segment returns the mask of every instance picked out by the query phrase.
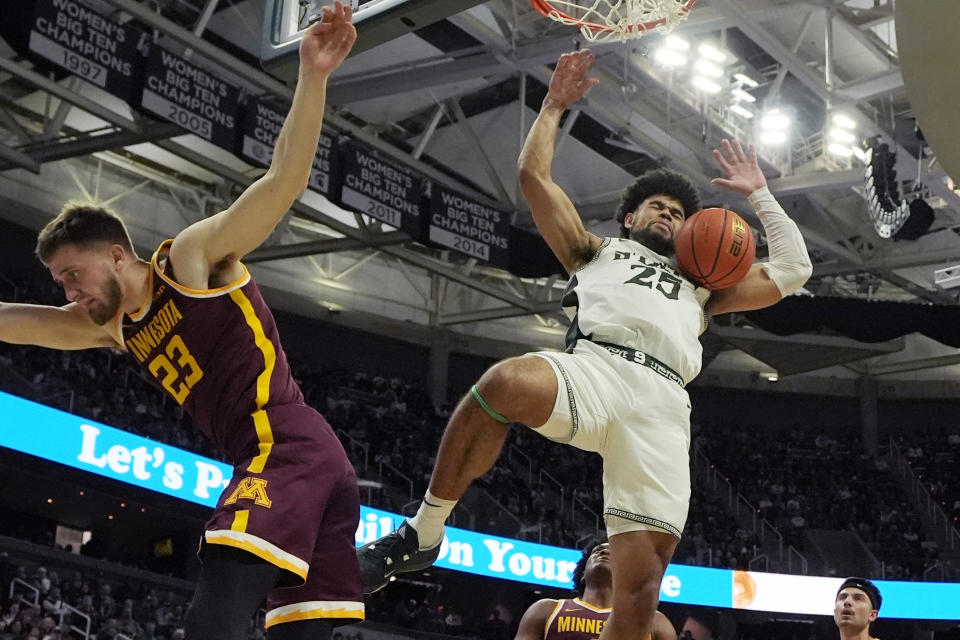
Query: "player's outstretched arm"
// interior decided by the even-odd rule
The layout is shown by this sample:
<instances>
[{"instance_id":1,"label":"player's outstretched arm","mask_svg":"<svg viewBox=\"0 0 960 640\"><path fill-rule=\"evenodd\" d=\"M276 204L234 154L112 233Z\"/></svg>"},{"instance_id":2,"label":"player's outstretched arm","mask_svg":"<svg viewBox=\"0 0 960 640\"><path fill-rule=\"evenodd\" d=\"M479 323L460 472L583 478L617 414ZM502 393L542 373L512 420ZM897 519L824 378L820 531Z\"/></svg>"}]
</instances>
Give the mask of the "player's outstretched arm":
<instances>
[{"instance_id":1,"label":"player's outstretched arm","mask_svg":"<svg viewBox=\"0 0 960 640\"><path fill-rule=\"evenodd\" d=\"M520 622L515 640L543 640L545 631L545 627L547 620L557 605L557 600L553 599L541 599L529 607L522 617Z\"/></svg>"},{"instance_id":2,"label":"player's outstretched arm","mask_svg":"<svg viewBox=\"0 0 960 640\"><path fill-rule=\"evenodd\" d=\"M300 69L292 105L277 140L271 164L265 174L246 189L227 210L192 225L178 235L171 248L171 260L179 280L188 287L192 282L205 289L210 271L226 262L235 261L256 248L269 236L273 229L307 185L321 130L328 78L347 56L356 38L350 4L343 5L338 1L331 7L324 7L322 20L314 24L305 34L300 46Z\"/></svg>"},{"instance_id":3,"label":"player's outstretched arm","mask_svg":"<svg viewBox=\"0 0 960 640\"><path fill-rule=\"evenodd\" d=\"M722 140L722 150L713 150L714 157L727 177L713 179L713 183L745 196L757 212L766 232L769 249L769 258L767 262L755 264L741 281L731 287L712 292L707 310L713 315L764 308L774 304L804 285L812 273L812 267L806 247L798 227L788 216L767 188L766 180L758 164L756 151L752 144L747 154L739 143Z\"/></svg>"},{"instance_id":4,"label":"player's outstretched arm","mask_svg":"<svg viewBox=\"0 0 960 640\"><path fill-rule=\"evenodd\" d=\"M40 305L0 302L0 341L15 344L28 344L63 350L75 350L102 347L120 347L104 328L97 325L91 320L87 312L74 303L59 307Z\"/></svg>"},{"instance_id":5,"label":"player's outstretched arm","mask_svg":"<svg viewBox=\"0 0 960 640\"><path fill-rule=\"evenodd\" d=\"M551 172L556 134L562 113L599 81L586 75L595 57L587 48L576 52L563 54L559 59L539 114L526 138L518 160L519 179L522 191L529 205L537 227L546 242L568 273L572 273L591 259L602 242L599 238L585 229L581 218L570 198L552 179Z\"/></svg>"}]
</instances>

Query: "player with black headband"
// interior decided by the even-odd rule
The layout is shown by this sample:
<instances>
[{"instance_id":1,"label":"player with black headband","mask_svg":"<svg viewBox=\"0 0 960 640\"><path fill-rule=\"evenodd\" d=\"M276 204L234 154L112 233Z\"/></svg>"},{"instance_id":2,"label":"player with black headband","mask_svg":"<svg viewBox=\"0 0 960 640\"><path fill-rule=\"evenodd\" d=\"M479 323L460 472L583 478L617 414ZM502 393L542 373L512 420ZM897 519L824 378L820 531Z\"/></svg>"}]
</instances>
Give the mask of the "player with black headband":
<instances>
[{"instance_id":1,"label":"player with black headband","mask_svg":"<svg viewBox=\"0 0 960 640\"><path fill-rule=\"evenodd\" d=\"M875 584L868 579L857 577L849 577L843 581L835 598L834 619L839 631L841 640L874 640L869 633L870 624L877 619L882 602L882 598L879 590Z\"/></svg>"}]
</instances>

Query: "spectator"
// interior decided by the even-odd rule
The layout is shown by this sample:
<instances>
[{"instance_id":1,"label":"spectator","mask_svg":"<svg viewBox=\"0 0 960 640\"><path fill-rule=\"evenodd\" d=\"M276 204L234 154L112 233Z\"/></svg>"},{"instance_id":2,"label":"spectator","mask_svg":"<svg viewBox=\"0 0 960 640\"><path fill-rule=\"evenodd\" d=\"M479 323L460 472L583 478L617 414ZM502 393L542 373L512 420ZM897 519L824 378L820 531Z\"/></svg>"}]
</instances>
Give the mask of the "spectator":
<instances>
[{"instance_id":1,"label":"spectator","mask_svg":"<svg viewBox=\"0 0 960 640\"><path fill-rule=\"evenodd\" d=\"M13 624L19 619L20 609L20 604L16 602L12 602L8 607L6 611L0 618L0 632L10 630Z\"/></svg>"}]
</instances>

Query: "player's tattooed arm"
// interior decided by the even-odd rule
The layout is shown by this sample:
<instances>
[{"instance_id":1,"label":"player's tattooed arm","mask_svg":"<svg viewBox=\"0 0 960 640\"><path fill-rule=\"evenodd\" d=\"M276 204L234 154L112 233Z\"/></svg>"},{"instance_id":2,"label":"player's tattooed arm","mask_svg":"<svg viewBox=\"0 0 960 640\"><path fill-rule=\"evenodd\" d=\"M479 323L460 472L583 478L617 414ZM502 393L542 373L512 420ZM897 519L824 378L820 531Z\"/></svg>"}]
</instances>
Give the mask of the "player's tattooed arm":
<instances>
[{"instance_id":1,"label":"player's tattooed arm","mask_svg":"<svg viewBox=\"0 0 960 640\"><path fill-rule=\"evenodd\" d=\"M587 49L562 55L552 76L549 89L538 116L526 138L518 160L519 180L523 194L530 207L535 223L542 236L568 273L572 273L591 260L603 241L597 236L587 231L571 199L552 179L551 169L555 151L556 134L563 112L598 82L586 75L594 59L592 53Z\"/></svg>"}]
</instances>

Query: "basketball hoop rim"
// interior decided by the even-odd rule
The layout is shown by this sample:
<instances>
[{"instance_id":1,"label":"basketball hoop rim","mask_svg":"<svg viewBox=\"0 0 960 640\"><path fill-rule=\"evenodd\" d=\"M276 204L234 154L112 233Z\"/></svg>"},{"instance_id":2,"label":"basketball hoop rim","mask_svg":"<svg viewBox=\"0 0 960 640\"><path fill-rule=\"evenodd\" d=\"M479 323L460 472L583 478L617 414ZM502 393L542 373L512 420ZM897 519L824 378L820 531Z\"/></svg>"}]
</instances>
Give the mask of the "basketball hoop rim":
<instances>
[{"instance_id":1,"label":"basketball hoop rim","mask_svg":"<svg viewBox=\"0 0 960 640\"><path fill-rule=\"evenodd\" d=\"M622 31L612 27L608 24L604 24L582 20L569 15L552 6L549 0L530 0L532 7L546 17L556 20L558 18L568 24L579 25L593 31L610 33ZM645 32L656 28L667 22L666 17L656 20L629 26L626 32ZM697 0L689 0L677 14L684 14L690 11Z\"/></svg>"}]
</instances>

